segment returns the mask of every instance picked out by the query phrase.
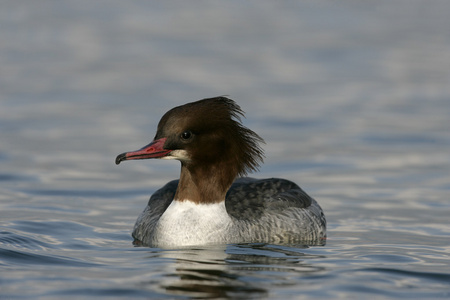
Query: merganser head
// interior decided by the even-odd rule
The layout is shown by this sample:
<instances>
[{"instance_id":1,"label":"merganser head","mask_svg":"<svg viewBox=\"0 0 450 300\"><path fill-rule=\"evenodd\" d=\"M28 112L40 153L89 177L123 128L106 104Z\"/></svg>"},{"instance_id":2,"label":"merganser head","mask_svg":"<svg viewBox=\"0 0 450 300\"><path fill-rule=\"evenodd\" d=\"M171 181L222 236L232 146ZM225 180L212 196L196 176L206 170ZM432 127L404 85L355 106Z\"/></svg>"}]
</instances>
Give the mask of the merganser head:
<instances>
[{"instance_id":1,"label":"merganser head","mask_svg":"<svg viewBox=\"0 0 450 300\"><path fill-rule=\"evenodd\" d=\"M245 114L234 101L225 97L215 97L201 100L173 108L164 115L159 122L156 135L153 141L139 150L120 154L116 159L116 164L126 160L158 158L167 159L179 159L183 166L193 170L198 167L207 168L224 168L228 170L227 175L234 178L238 175L244 175L248 172L256 170L263 161L263 151L259 144L265 141L254 132L241 124L241 117Z\"/></svg>"}]
</instances>

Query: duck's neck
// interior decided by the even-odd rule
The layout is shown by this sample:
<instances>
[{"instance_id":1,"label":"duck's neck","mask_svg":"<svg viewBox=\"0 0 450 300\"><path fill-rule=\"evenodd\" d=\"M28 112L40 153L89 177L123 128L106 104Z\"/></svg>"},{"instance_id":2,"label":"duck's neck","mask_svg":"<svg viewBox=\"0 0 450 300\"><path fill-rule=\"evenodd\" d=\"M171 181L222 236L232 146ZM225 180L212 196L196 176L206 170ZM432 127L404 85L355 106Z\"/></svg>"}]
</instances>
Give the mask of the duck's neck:
<instances>
[{"instance_id":1,"label":"duck's neck","mask_svg":"<svg viewBox=\"0 0 450 300\"><path fill-rule=\"evenodd\" d=\"M208 204L219 203L225 200L225 197L228 190L236 177L236 172L229 166L224 165L202 166L197 166L187 165L182 163L180 179L174 199L177 201L191 201L198 204Z\"/></svg>"}]
</instances>

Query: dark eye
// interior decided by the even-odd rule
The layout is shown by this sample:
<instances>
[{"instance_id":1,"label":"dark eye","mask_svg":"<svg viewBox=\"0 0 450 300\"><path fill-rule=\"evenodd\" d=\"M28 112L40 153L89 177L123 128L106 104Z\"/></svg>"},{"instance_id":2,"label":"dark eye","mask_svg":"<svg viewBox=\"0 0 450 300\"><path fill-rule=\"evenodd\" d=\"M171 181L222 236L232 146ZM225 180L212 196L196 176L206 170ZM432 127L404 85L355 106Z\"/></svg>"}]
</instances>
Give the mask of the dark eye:
<instances>
[{"instance_id":1,"label":"dark eye","mask_svg":"<svg viewBox=\"0 0 450 300\"><path fill-rule=\"evenodd\" d=\"M185 140L187 140L191 138L192 136L192 132L188 130L189 131L186 131L181 134L181 138Z\"/></svg>"}]
</instances>

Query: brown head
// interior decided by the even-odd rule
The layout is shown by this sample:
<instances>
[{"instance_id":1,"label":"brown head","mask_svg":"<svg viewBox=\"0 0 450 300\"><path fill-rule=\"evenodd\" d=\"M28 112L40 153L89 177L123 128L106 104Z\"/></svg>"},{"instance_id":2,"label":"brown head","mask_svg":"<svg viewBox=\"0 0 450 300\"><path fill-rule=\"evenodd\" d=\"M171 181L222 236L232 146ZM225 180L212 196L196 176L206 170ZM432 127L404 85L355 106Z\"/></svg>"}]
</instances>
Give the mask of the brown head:
<instances>
[{"instance_id":1,"label":"brown head","mask_svg":"<svg viewBox=\"0 0 450 300\"><path fill-rule=\"evenodd\" d=\"M241 124L241 118L244 114L240 107L231 99L224 97L216 97L201 100L176 107L168 111L161 119L158 125L157 132L153 142L139 150L120 154L116 159L116 165L125 160L156 158L178 159L189 174L185 174L196 184L201 184L195 181L203 181L220 189L221 193L226 192L231 184L238 175L242 176L249 172L256 170L263 161L263 151L259 144L265 142L257 134ZM183 182L183 168L181 178Z\"/></svg>"}]
</instances>

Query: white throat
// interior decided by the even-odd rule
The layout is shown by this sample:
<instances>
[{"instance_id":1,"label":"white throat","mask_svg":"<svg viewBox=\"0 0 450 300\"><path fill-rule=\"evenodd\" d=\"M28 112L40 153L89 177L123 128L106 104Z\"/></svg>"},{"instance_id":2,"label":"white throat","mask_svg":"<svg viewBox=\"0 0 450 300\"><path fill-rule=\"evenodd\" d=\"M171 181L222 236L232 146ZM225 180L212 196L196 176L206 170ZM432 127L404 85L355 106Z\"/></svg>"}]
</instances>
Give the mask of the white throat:
<instances>
[{"instance_id":1,"label":"white throat","mask_svg":"<svg viewBox=\"0 0 450 300\"><path fill-rule=\"evenodd\" d=\"M162 247L198 245L212 243L226 243L232 221L226 210L225 201L219 203L207 204L197 204L189 200L181 201L174 200L165 211L159 220L154 233L154 241L156 245Z\"/></svg>"}]
</instances>

